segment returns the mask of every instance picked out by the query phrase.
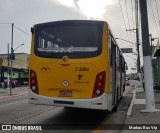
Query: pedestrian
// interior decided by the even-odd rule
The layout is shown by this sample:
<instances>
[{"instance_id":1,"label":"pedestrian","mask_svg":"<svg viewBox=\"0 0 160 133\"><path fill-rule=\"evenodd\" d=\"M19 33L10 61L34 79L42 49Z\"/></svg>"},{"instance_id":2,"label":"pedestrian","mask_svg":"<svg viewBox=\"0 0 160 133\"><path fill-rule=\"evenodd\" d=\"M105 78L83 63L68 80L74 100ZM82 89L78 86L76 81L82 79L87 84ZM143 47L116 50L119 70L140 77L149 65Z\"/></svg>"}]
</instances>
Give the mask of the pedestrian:
<instances>
[{"instance_id":1,"label":"pedestrian","mask_svg":"<svg viewBox=\"0 0 160 133\"><path fill-rule=\"evenodd\" d=\"M144 91L145 91L145 87L144 80L144 73L142 73L142 82Z\"/></svg>"},{"instance_id":2,"label":"pedestrian","mask_svg":"<svg viewBox=\"0 0 160 133\"><path fill-rule=\"evenodd\" d=\"M16 80L12 81L12 88L15 88L15 81Z\"/></svg>"}]
</instances>

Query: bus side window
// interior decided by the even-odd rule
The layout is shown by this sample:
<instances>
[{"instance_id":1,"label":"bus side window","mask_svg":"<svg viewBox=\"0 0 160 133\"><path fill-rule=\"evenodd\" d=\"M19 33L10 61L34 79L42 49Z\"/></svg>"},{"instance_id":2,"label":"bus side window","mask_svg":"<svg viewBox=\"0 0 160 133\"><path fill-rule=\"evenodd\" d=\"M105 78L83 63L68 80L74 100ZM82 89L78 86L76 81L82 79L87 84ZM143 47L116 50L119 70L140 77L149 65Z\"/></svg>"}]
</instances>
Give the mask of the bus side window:
<instances>
[{"instance_id":1,"label":"bus side window","mask_svg":"<svg viewBox=\"0 0 160 133\"><path fill-rule=\"evenodd\" d=\"M119 68L121 72L122 70L122 57L120 53L119 54Z\"/></svg>"},{"instance_id":2,"label":"bus side window","mask_svg":"<svg viewBox=\"0 0 160 133\"><path fill-rule=\"evenodd\" d=\"M122 72L125 72L125 61L123 57L122 60Z\"/></svg>"},{"instance_id":3,"label":"bus side window","mask_svg":"<svg viewBox=\"0 0 160 133\"><path fill-rule=\"evenodd\" d=\"M117 70L120 70L119 65L119 59L120 61L119 56L119 51L120 50L116 49L116 64Z\"/></svg>"},{"instance_id":4,"label":"bus side window","mask_svg":"<svg viewBox=\"0 0 160 133\"><path fill-rule=\"evenodd\" d=\"M111 39L111 41L110 45L111 43L110 48L111 46L110 51L110 66L114 65L113 64L113 47L114 43Z\"/></svg>"}]
</instances>

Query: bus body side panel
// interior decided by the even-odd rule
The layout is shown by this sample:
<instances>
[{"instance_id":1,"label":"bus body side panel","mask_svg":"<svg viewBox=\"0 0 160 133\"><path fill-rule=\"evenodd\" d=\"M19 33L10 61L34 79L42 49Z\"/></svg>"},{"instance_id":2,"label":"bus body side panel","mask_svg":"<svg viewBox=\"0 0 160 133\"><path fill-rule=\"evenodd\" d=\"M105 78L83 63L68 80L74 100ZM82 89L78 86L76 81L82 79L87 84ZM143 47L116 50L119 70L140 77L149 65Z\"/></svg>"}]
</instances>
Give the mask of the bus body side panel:
<instances>
[{"instance_id":1,"label":"bus body side panel","mask_svg":"<svg viewBox=\"0 0 160 133\"><path fill-rule=\"evenodd\" d=\"M110 85L110 77L111 79L110 74L110 69L109 54L109 40L107 39L109 39L108 35L109 37L108 30L108 24L106 23L104 23L103 34L102 46L103 52L103 64L105 67L106 75L105 90L106 93L110 93L111 92Z\"/></svg>"}]
</instances>

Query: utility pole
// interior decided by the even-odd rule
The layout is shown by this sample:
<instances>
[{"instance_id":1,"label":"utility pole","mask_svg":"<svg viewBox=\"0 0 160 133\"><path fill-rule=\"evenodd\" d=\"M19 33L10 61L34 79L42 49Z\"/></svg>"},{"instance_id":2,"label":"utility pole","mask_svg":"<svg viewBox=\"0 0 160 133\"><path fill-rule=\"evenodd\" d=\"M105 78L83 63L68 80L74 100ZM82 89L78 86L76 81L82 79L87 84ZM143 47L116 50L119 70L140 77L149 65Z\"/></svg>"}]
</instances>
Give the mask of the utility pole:
<instances>
[{"instance_id":1,"label":"utility pole","mask_svg":"<svg viewBox=\"0 0 160 133\"><path fill-rule=\"evenodd\" d=\"M151 64L151 56L149 40L149 35L148 22L147 5L146 0L139 0L140 4L141 17L141 21L142 37L142 42L143 48L142 46L143 52L144 69L144 79L145 89L146 105L146 110L142 110L145 112L152 112L156 111L155 106L154 94L153 85L152 67Z\"/></svg>"},{"instance_id":2,"label":"utility pole","mask_svg":"<svg viewBox=\"0 0 160 133\"><path fill-rule=\"evenodd\" d=\"M10 74L10 95L12 95L12 66L13 52L13 29L14 23L12 23L12 29L11 42L11 53L10 57L11 61Z\"/></svg>"},{"instance_id":3,"label":"utility pole","mask_svg":"<svg viewBox=\"0 0 160 133\"><path fill-rule=\"evenodd\" d=\"M8 48L7 53L8 51L7 58L7 74L8 72L7 77L7 86L8 90L10 86L9 85L9 57L10 59L9 54L9 44L8 42L8 46L7 50Z\"/></svg>"},{"instance_id":4,"label":"utility pole","mask_svg":"<svg viewBox=\"0 0 160 133\"><path fill-rule=\"evenodd\" d=\"M129 29L127 30L126 28L126 31L131 31L135 30L136 32L136 39L137 53L137 74L139 78L140 82L141 83L142 83L141 76L140 62L140 56L139 45L140 45L139 41L139 37L138 24L138 0L135 0L135 10L136 12L135 13L136 27L135 29Z\"/></svg>"},{"instance_id":5,"label":"utility pole","mask_svg":"<svg viewBox=\"0 0 160 133\"><path fill-rule=\"evenodd\" d=\"M136 37L137 51L137 71L139 78L140 82L141 81L141 77L140 64L140 58L139 45L140 45L139 42L139 37L138 24L138 0L135 1L135 7L136 5L135 9L136 7L136 14L135 19L136 17L135 21L136 19Z\"/></svg>"},{"instance_id":6,"label":"utility pole","mask_svg":"<svg viewBox=\"0 0 160 133\"><path fill-rule=\"evenodd\" d=\"M126 29L126 31L129 31L136 30L136 44L135 42L137 49L137 55L136 53L137 57L137 72L138 76L140 79L141 82L141 77L140 64L140 59L139 46L140 45L139 42L139 37L138 26L137 28L138 24L138 20L136 24L136 29ZM139 17L135 18L138 19L138 18ZM137 4L137 6L138 6L138 5ZM138 12L138 11L137 10L137 12Z\"/></svg>"}]
</instances>

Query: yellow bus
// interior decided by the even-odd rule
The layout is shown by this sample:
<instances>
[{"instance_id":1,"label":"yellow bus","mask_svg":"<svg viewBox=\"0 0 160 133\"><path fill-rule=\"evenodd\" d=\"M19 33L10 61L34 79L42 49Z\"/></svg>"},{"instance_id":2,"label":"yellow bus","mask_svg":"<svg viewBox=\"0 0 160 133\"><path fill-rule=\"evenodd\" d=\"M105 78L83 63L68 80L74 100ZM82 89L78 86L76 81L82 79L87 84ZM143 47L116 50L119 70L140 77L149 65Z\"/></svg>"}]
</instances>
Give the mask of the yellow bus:
<instances>
[{"instance_id":1,"label":"yellow bus","mask_svg":"<svg viewBox=\"0 0 160 133\"><path fill-rule=\"evenodd\" d=\"M59 21L37 24L31 29L32 35L32 41L30 58L29 73L29 98L28 96L29 103L36 104L40 104L58 106L74 108L81 108L113 111L122 95L125 88L125 61L121 52L114 38L107 22L103 21L83 20L66 20L64 21Z\"/></svg>"}]
</instances>

